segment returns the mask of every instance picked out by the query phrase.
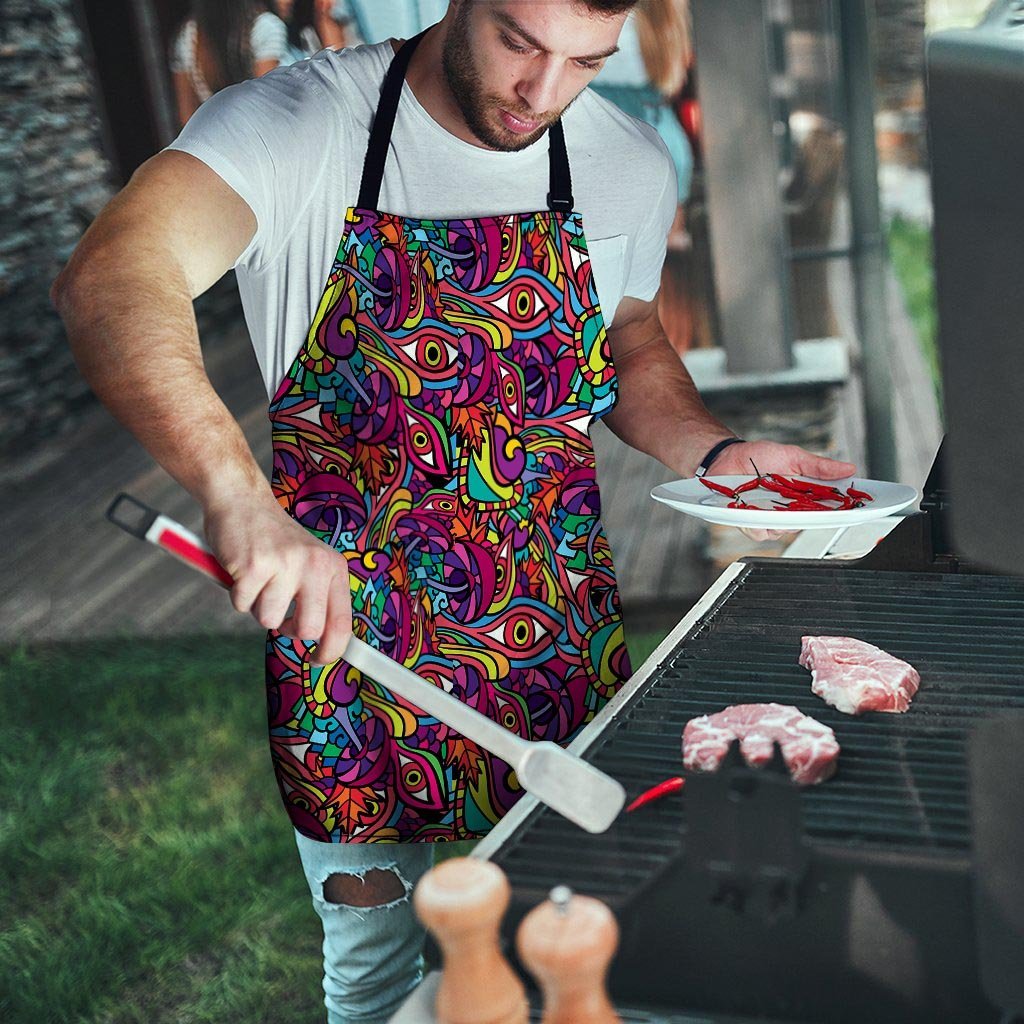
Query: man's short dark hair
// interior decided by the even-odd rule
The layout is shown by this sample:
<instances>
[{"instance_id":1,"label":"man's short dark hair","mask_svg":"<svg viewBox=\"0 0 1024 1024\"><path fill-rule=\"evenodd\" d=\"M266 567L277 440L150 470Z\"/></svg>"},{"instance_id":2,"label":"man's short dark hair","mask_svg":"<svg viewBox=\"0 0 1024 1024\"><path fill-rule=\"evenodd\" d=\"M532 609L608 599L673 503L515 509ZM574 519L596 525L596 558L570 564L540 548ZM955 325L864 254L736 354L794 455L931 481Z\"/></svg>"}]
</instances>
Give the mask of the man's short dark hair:
<instances>
[{"instance_id":1,"label":"man's short dark hair","mask_svg":"<svg viewBox=\"0 0 1024 1024\"><path fill-rule=\"evenodd\" d=\"M625 12L635 7L640 0L578 0L578 2L600 14L615 15Z\"/></svg>"}]
</instances>

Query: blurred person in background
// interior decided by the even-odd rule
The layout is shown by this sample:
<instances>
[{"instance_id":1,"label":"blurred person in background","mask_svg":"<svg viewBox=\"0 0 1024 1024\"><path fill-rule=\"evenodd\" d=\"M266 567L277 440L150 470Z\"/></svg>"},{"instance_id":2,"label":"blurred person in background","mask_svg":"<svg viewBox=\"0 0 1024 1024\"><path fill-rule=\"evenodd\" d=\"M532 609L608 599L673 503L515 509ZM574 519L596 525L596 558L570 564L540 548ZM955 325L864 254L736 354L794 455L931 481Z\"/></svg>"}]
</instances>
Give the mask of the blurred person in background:
<instances>
[{"instance_id":1,"label":"blurred person in background","mask_svg":"<svg viewBox=\"0 0 1024 1024\"><path fill-rule=\"evenodd\" d=\"M288 55L285 63L290 64L314 55L324 48L340 49L353 43L349 25L351 20L345 0L275 0L274 7L279 17L286 23Z\"/></svg>"},{"instance_id":2,"label":"blurred person in background","mask_svg":"<svg viewBox=\"0 0 1024 1024\"><path fill-rule=\"evenodd\" d=\"M177 34L173 45L170 66L173 77L179 123L184 125L200 105L221 89L248 79L261 76L283 63L288 63L288 31L284 22L270 10L265 0L194 0L190 14Z\"/></svg>"},{"instance_id":3,"label":"blurred person in background","mask_svg":"<svg viewBox=\"0 0 1024 1024\"><path fill-rule=\"evenodd\" d=\"M676 113L676 104L686 83L693 60L692 35L688 0L644 0L629 13L620 36L619 51L610 57L591 85L592 89L614 103L627 113L652 125L658 132L669 151L677 173L679 209L672 232L683 232L682 206L689 197L694 167L693 149Z\"/></svg>"},{"instance_id":4,"label":"blurred person in background","mask_svg":"<svg viewBox=\"0 0 1024 1024\"><path fill-rule=\"evenodd\" d=\"M659 302L661 320L674 349L681 353L691 346L694 334L693 286L702 279L693 273L692 261L679 254L691 252L684 207L690 196L695 161L694 148L677 114L677 105L690 78L693 62L692 35L688 0L643 0L629 13L620 35L619 50L609 57L590 87L626 113L654 126L669 152L677 175L677 206L669 236L664 283Z\"/></svg>"},{"instance_id":5,"label":"blurred person in background","mask_svg":"<svg viewBox=\"0 0 1024 1024\"><path fill-rule=\"evenodd\" d=\"M390 37L409 38L443 18L448 7L448 0L334 0L338 11L346 14L350 20L349 30L354 43L377 43Z\"/></svg>"}]
</instances>

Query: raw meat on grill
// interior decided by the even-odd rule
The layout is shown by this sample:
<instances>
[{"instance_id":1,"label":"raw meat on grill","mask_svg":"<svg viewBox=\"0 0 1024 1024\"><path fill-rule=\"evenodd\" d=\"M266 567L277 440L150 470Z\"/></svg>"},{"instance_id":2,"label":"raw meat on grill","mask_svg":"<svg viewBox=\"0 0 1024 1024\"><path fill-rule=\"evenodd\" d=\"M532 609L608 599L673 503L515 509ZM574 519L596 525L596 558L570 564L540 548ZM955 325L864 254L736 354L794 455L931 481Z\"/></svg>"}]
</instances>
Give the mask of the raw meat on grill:
<instances>
[{"instance_id":1,"label":"raw meat on grill","mask_svg":"<svg viewBox=\"0 0 1024 1024\"><path fill-rule=\"evenodd\" d=\"M695 771L715 771L734 739L739 739L741 752L749 766L760 767L771 761L774 741L778 741L783 757L793 781L804 786L825 781L835 772L840 748L831 729L799 711L796 707L774 703L733 705L715 714L701 716L688 722L683 731L683 764L687 769Z\"/></svg>"},{"instance_id":2,"label":"raw meat on grill","mask_svg":"<svg viewBox=\"0 0 1024 1024\"><path fill-rule=\"evenodd\" d=\"M912 666L868 643L850 637L818 636L803 636L799 664L812 671L811 691L841 712L854 715L869 711L901 713L906 711L919 686L920 676Z\"/></svg>"}]
</instances>

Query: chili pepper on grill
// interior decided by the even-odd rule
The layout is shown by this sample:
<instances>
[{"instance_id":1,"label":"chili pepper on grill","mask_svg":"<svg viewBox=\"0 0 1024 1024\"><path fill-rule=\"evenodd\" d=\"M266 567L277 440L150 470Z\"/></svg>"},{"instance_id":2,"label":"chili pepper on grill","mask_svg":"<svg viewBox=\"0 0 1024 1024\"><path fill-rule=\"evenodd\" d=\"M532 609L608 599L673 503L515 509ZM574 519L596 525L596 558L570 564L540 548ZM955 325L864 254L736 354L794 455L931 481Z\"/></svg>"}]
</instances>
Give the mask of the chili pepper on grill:
<instances>
[{"instance_id":1,"label":"chili pepper on grill","mask_svg":"<svg viewBox=\"0 0 1024 1024\"><path fill-rule=\"evenodd\" d=\"M681 777L672 777L661 782L642 793L627 806L626 813L630 813L638 808L663 797L667 795L681 790L685 783L685 779Z\"/></svg>"},{"instance_id":2,"label":"chili pepper on grill","mask_svg":"<svg viewBox=\"0 0 1024 1024\"><path fill-rule=\"evenodd\" d=\"M710 489L726 496L735 499L737 493L732 489L708 479L705 477L699 477L701 483Z\"/></svg>"}]
</instances>

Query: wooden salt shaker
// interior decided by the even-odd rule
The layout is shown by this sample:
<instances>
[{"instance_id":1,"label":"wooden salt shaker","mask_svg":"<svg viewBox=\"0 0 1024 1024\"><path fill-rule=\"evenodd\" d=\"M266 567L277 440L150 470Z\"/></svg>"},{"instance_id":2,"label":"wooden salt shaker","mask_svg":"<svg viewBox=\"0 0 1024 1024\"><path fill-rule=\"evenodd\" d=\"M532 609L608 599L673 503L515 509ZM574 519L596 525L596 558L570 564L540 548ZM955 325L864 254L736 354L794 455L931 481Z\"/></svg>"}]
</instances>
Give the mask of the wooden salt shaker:
<instances>
[{"instance_id":1,"label":"wooden salt shaker","mask_svg":"<svg viewBox=\"0 0 1024 1024\"><path fill-rule=\"evenodd\" d=\"M618 924L606 905L594 898L573 894L566 886L558 886L552 891L548 900L534 908L523 920L517 933L517 950L523 963L537 980L544 997L542 1024L620 1024L620 1019L607 995L605 977L618 943Z\"/></svg>"},{"instance_id":2,"label":"wooden salt shaker","mask_svg":"<svg viewBox=\"0 0 1024 1024\"><path fill-rule=\"evenodd\" d=\"M435 1011L437 1024L527 1024L528 1004L523 985L500 951L498 934L500 922L510 900L510 885L501 869L489 862L471 858L456 858L442 862L425 875L416 886L413 898L414 908L420 920L433 934L443 953L443 970L436 997Z\"/></svg>"}]
</instances>

